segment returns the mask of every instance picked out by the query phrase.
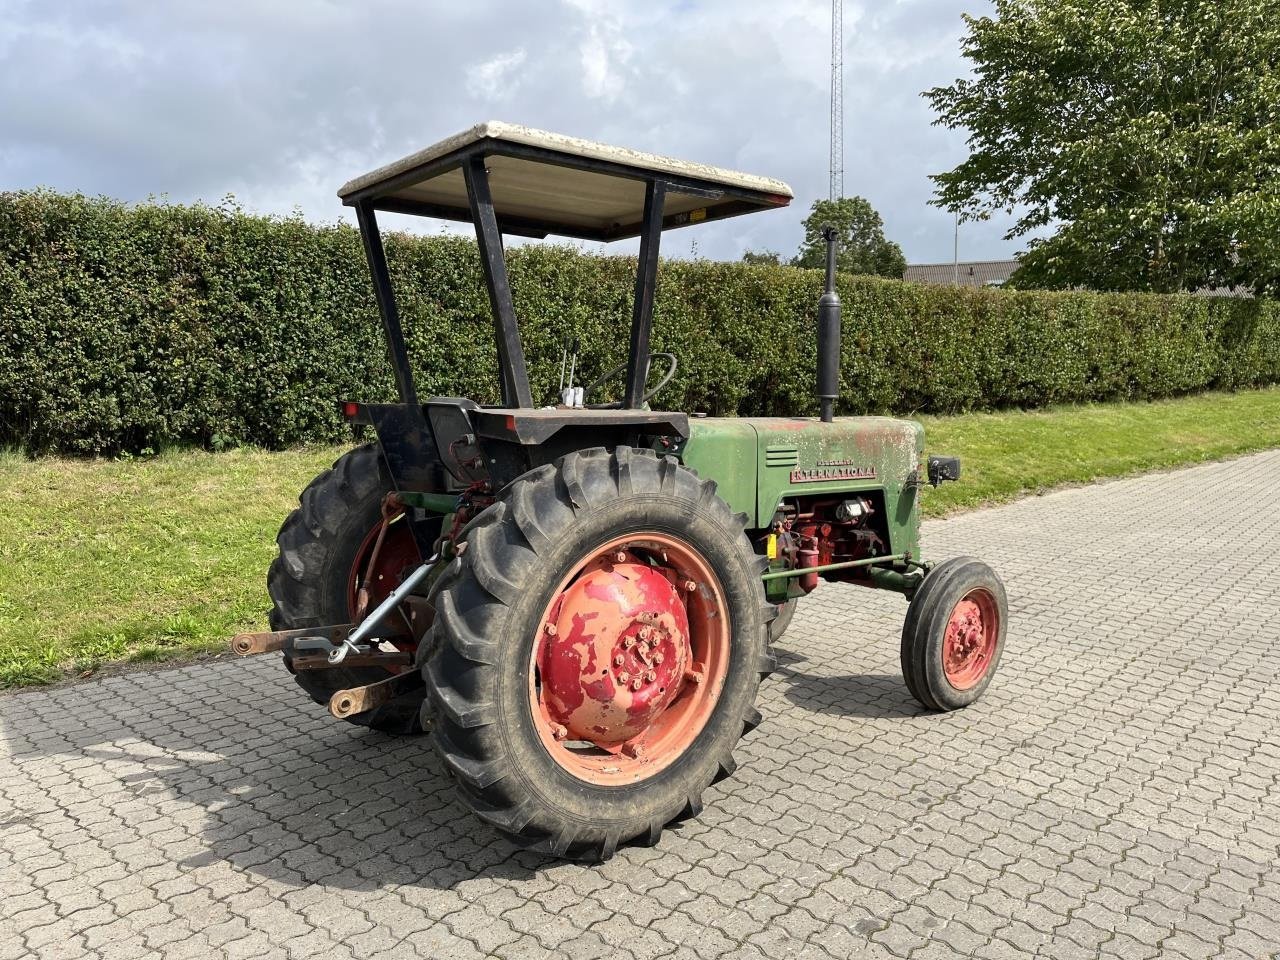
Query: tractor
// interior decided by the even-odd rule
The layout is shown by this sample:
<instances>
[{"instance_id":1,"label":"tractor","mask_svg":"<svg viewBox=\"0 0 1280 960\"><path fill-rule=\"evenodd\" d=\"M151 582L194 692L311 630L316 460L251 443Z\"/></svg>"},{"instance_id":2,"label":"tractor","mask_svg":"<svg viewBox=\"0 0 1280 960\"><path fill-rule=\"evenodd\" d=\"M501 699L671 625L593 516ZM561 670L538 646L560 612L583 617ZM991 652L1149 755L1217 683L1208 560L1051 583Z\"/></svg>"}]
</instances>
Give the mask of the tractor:
<instances>
[{"instance_id":1,"label":"tractor","mask_svg":"<svg viewBox=\"0 0 1280 960\"><path fill-rule=\"evenodd\" d=\"M699 813L707 785L734 773L734 745L759 722L757 687L776 665L771 646L784 632L799 600L827 580L896 592L909 600L901 637L901 666L908 690L927 710L952 711L980 698L1002 657L1007 617L1004 585L988 565L967 556L931 565L920 554L921 488L959 478L958 459L924 455L922 425L906 419L833 416L839 391L841 314L834 283L836 236L828 231L825 291L817 306L817 416L718 418L653 405L679 364L677 355L649 351L662 231L787 206L794 194L784 182L497 122L487 122L349 182L338 193L358 222L400 402L346 401L341 413L373 442L353 448L308 486L278 534L279 553L268 572L271 632L235 636L231 647L240 656L278 651L300 687L338 719L393 734L426 732L466 806L522 847L563 858L603 861L627 843L655 844L666 826ZM574 385L576 360L562 355L560 395L540 406L532 394L504 258L504 236L543 238L549 235L595 241L639 238L627 361L585 386ZM377 221L383 211L473 223L496 335L501 405L418 394Z\"/></svg>"}]
</instances>

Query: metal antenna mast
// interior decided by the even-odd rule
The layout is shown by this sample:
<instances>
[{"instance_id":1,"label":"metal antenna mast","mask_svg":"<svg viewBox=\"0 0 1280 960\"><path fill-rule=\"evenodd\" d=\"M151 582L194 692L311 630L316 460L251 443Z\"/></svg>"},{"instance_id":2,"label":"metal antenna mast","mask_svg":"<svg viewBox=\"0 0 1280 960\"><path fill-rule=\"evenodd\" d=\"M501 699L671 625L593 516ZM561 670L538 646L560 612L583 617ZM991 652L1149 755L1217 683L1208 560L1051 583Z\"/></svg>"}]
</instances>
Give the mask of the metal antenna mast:
<instances>
[{"instance_id":1,"label":"metal antenna mast","mask_svg":"<svg viewBox=\"0 0 1280 960\"><path fill-rule=\"evenodd\" d=\"M844 166L843 155L844 146L842 9L843 0L832 0L830 120L829 199L834 200L842 198L844 194L843 181Z\"/></svg>"}]
</instances>

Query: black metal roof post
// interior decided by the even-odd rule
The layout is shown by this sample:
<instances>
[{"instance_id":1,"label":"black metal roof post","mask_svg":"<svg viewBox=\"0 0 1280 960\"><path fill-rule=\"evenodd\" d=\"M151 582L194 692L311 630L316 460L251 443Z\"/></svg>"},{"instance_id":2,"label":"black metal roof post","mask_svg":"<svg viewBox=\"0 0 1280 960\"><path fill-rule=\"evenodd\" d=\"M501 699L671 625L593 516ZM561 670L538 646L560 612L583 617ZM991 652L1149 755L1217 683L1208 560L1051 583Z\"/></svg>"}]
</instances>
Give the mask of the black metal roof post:
<instances>
[{"instance_id":1,"label":"black metal roof post","mask_svg":"<svg viewBox=\"0 0 1280 960\"><path fill-rule=\"evenodd\" d=\"M418 409L417 395L396 303L374 210L370 200L362 200L355 204L357 218L374 286L374 291L386 334L389 353L401 401Z\"/></svg>"},{"instance_id":2,"label":"black metal roof post","mask_svg":"<svg viewBox=\"0 0 1280 960\"><path fill-rule=\"evenodd\" d=\"M463 171L494 319L504 406L528 408L533 406L526 365L515 314L502 246L502 237L495 214L484 157L474 154L464 162Z\"/></svg>"},{"instance_id":3,"label":"black metal roof post","mask_svg":"<svg viewBox=\"0 0 1280 960\"><path fill-rule=\"evenodd\" d=\"M649 347L661 234L663 226L663 209L665 200L666 182L651 178L646 184L643 225L640 240L637 275L635 288L624 407L632 410L640 407L649 371Z\"/></svg>"}]
</instances>

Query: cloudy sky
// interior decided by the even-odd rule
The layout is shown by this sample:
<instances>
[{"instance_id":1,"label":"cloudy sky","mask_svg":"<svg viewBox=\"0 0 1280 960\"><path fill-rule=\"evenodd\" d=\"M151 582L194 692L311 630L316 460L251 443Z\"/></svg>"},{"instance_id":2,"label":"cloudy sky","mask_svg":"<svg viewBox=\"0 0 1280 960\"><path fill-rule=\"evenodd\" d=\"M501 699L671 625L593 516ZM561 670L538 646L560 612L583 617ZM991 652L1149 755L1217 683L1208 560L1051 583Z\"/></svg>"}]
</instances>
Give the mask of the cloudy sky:
<instances>
[{"instance_id":1,"label":"cloudy sky","mask_svg":"<svg viewBox=\"0 0 1280 960\"><path fill-rule=\"evenodd\" d=\"M699 256L736 260L746 248L794 252L809 203L827 193L829 3L824 0L290 0L119 0L0 0L0 190L45 186L138 201L151 195L214 202L231 193L248 209L331 221L345 215L333 192L344 180L485 119L501 119L785 179L797 193L792 208L670 234L664 252L686 257L695 237ZM928 204L931 173L948 169L965 156L964 136L931 125L932 114L919 92L966 72L958 52L962 12L986 13L987 0L845 0L846 192L868 196L912 263L951 260L953 218ZM1020 248L1002 238L1005 222L963 225L961 259L1000 258Z\"/></svg>"}]
</instances>

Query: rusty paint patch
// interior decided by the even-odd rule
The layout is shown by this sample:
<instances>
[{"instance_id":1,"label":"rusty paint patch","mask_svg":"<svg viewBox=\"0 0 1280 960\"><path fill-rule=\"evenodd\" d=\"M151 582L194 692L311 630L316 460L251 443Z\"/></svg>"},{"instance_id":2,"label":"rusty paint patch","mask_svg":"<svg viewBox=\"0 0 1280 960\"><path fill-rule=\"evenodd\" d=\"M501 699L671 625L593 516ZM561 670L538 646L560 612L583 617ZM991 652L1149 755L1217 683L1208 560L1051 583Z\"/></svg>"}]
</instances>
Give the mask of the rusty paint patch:
<instances>
[{"instance_id":1,"label":"rusty paint patch","mask_svg":"<svg viewBox=\"0 0 1280 960\"><path fill-rule=\"evenodd\" d=\"M675 698L690 652L688 619L682 599L667 576L645 564L623 562L589 571L565 591L540 657L544 702L552 718L566 728L571 738L589 740L603 746L620 744L639 735Z\"/></svg>"}]
</instances>

